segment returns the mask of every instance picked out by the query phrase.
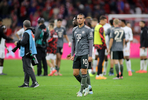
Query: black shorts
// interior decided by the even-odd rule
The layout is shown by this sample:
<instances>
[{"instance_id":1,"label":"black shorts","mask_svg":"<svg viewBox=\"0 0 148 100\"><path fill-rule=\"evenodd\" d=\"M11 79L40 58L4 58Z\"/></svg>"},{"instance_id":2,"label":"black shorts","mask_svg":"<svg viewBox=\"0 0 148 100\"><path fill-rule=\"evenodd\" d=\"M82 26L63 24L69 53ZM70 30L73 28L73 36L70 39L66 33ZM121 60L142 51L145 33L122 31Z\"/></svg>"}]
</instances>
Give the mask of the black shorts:
<instances>
[{"instance_id":1,"label":"black shorts","mask_svg":"<svg viewBox=\"0 0 148 100\"><path fill-rule=\"evenodd\" d=\"M81 56L75 56L74 58L73 65L73 69L82 69L80 68L84 69L87 69L89 65L88 60L88 55L85 55Z\"/></svg>"},{"instance_id":2,"label":"black shorts","mask_svg":"<svg viewBox=\"0 0 148 100\"><path fill-rule=\"evenodd\" d=\"M56 53L60 53L61 56L63 53L63 48L61 47L57 47L57 49Z\"/></svg>"},{"instance_id":3,"label":"black shorts","mask_svg":"<svg viewBox=\"0 0 148 100\"><path fill-rule=\"evenodd\" d=\"M123 51L111 51L111 59L115 59L120 60L124 58L123 55Z\"/></svg>"},{"instance_id":4,"label":"black shorts","mask_svg":"<svg viewBox=\"0 0 148 100\"><path fill-rule=\"evenodd\" d=\"M89 64L88 69L92 69L92 62L89 62Z\"/></svg>"}]
</instances>

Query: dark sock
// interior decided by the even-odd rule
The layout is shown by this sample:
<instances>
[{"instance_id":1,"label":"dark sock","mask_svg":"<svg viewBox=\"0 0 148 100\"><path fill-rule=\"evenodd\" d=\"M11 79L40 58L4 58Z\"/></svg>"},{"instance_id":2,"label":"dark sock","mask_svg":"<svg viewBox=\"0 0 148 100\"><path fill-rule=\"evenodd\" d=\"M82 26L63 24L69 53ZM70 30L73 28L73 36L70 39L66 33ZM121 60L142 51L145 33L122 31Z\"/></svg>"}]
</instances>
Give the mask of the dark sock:
<instances>
[{"instance_id":1,"label":"dark sock","mask_svg":"<svg viewBox=\"0 0 148 100\"><path fill-rule=\"evenodd\" d=\"M81 84L81 76L79 75L74 77L78 80L76 81L79 81Z\"/></svg>"},{"instance_id":2,"label":"dark sock","mask_svg":"<svg viewBox=\"0 0 148 100\"><path fill-rule=\"evenodd\" d=\"M117 77L119 77L119 65L117 64L115 64L116 74L117 72Z\"/></svg>"},{"instance_id":3,"label":"dark sock","mask_svg":"<svg viewBox=\"0 0 148 100\"><path fill-rule=\"evenodd\" d=\"M121 75L122 77L123 75L123 65L120 65Z\"/></svg>"},{"instance_id":4,"label":"dark sock","mask_svg":"<svg viewBox=\"0 0 148 100\"><path fill-rule=\"evenodd\" d=\"M110 73L113 73L114 69L113 71L113 68L110 68Z\"/></svg>"},{"instance_id":5,"label":"dark sock","mask_svg":"<svg viewBox=\"0 0 148 100\"><path fill-rule=\"evenodd\" d=\"M60 68L57 66L55 66L55 67L57 71L58 73Z\"/></svg>"},{"instance_id":6,"label":"dark sock","mask_svg":"<svg viewBox=\"0 0 148 100\"><path fill-rule=\"evenodd\" d=\"M83 89L88 87L87 80L87 74L82 74L81 84L81 88L80 92L82 93Z\"/></svg>"}]
</instances>

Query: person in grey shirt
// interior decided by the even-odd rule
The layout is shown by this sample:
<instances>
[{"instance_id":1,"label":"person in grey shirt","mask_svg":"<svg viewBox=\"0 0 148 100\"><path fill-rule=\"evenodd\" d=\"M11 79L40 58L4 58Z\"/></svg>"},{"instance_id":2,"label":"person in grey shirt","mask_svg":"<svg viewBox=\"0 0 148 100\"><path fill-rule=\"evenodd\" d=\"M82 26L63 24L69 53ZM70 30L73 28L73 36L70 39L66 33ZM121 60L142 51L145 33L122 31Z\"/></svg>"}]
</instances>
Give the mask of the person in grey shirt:
<instances>
[{"instance_id":1,"label":"person in grey shirt","mask_svg":"<svg viewBox=\"0 0 148 100\"><path fill-rule=\"evenodd\" d=\"M125 44L125 34L124 30L119 27L119 19L114 19L113 22L115 28L111 31L110 36L110 40L108 52L109 54L111 50L111 59L113 59L115 66L116 71L117 73L117 77L113 78L116 79L123 79L123 61L122 63L123 55L123 48ZM119 70L120 68L121 75L119 75ZM120 65L118 64L119 62L120 64Z\"/></svg>"},{"instance_id":2,"label":"person in grey shirt","mask_svg":"<svg viewBox=\"0 0 148 100\"><path fill-rule=\"evenodd\" d=\"M91 88L91 86L87 84L87 76L88 62L91 62L92 60L92 55L93 39L93 34L90 28L84 24L85 18L83 14L78 14L77 17L78 26L77 26L73 28L72 37L72 46L71 59L73 62L73 74L76 78L80 78L79 72L81 68L82 77L81 80L81 88L77 95L78 97L82 97L82 91L84 90L84 96L86 96L89 92L89 91ZM74 55L75 53L75 57ZM85 88L85 90L83 89Z\"/></svg>"},{"instance_id":3,"label":"person in grey shirt","mask_svg":"<svg viewBox=\"0 0 148 100\"><path fill-rule=\"evenodd\" d=\"M61 58L63 51L63 42L64 44L63 36L67 41L70 48L71 43L68 38L66 34L66 29L60 25L62 25L62 19L58 19L57 22L57 27L54 29L55 31L58 35L57 47L56 56L57 54L56 61L56 67L55 65L57 72L55 73L56 77L57 75L62 76L62 73L61 75L59 71L60 69Z\"/></svg>"},{"instance_id":4,"label":"person in grey shirt","mask_svg":"<svg viewBox=\"0 0 148 100\"><path fill-rule=\"evenodd\" d=\"M114 29L114 26L113 26L113 20L111 20L109 22L112 27L108 28L105 34L106 36L108 36L108 40L110 40L109 36L110 37L111 30L113 30ZM114 62L113 62L113 59L110 59L110 71L109 71L109 76L113 76L114 74L113 71L114 71L113 66L114 66ZM105 64L104 64L104 71L103 74L106 74L107 66L105 66ZM108 61L108 57L107 56L105 56L105 61ZM109 47L109 41L108 41L108 43L106 44L108 48ZM105 68L106 67L106 68Z\"/></svg>"}]
</instances>

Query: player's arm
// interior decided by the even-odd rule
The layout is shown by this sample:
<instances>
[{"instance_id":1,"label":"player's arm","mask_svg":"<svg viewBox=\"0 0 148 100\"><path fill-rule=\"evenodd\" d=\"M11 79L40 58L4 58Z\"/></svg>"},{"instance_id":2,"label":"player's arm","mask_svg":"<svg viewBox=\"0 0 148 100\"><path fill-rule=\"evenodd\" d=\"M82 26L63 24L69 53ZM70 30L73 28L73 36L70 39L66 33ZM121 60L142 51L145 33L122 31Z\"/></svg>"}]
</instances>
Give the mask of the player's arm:
<instances>
[{"instance_id":1,"label":"player's arm","mask_svg":"<svg viewBox=\"0 0 148 100\"><path fill-rule=\"evenodd\" d=\"M25 46L28 42L29 38L29 34L25 32L23 36L23 39L18 41L18 42L14 43L16 44L17 43L18 46Z\"/></svg>"},{"instance_id":2,"label":"player's arm","mask_svg":"<svg viewBox=\"0 0 148 100\"><path fill-rule=\"evenodd\" d=\"M66 34L66 30L64 28L64 34L63 32L64 36L64 37L68 43L68 44L70 48L71 42L69 40L68 36Z\"/></svg>"},{"instance_id":3,"label":"player's arm","mask_svg":"<svg viewBox=\"0 0 148 100\"><path fill-rule=\"evenodd\" d=\"M126 43L125 36L125 32L123 30L123 47L124 47Z\"/></svg>"},{"instance_id":4,"label":"player's arm","mask_svg":"<svg viewBox=\"0 0 148 100\"><path fill-rule=\"evenodd\" d=\"M6 44L5 42L5 47L7 51L8 54L9 52L9 51L6 45Z\"/></svg>"},{"instance_id":5,"label":"player's arm","mask_svg":"<svg viewBox=\"0 0 148 100\"><path fill-rule=\"evenodd\" d=\"M88 34L88 38L89 42L88 40L89 44L89 56L88 61L91 62L92 60L92 55L93 43L93 33L91 29L90 29Z\"/></svg>"},{"instance_id":6,"label":"player's arm","mask_svg":"<svg viewBox=\"0 0 148 100\"><path fill-rule=\"evenodd\" d=\"M14 40L11 38L6 36L4 33L3 29L0 30L1 37L7 40Z\"/></svg>"},{"instance_id":7,"label":"player's arm","mask_svg":"<svg viewBox=\"0 0 148 100\"><path fill-rule=\"evenodd\" d=\"M35 40L38 40L39 37L41 32L39 29L36 29L35 34Z\"/></svg>"},{"instance_id":8,"label":"player's arm","mask_svg":"<svg viewBox=\"0 0 148 100\"><path fill-rule=\"evenodd\" d=\"M132 29L130 27L129 30L130 28L129 33L130 36L129 41L133 41L133 36Z\"/></svg>"},{"instance_id":9,"label":"player's arm","mask_svg":"<svg viewBox=\"0 0 148 100\"><path fill-rule=\"evenodd\" d=\"M99 30L100 35L102 43L104 43L102 45L106 47L105 39L104 34L103 36L104 30L102 26Z\"/></svg>"},{"instance_id":10,"label":"player's arm","mask_svg":"<svg viewBox=\"0 0 148 100\"><path fill-rule=\"evenodd\" d=\"M114 37L113 31L111 31L110 35L109 39L110 38L109 44L108 53L110 53L110 50L112 46Z\"/></svg>"},{"instance_id":11,"label":"player's arm","mask_svg":"<svg viewBox=\"0 0 148 100\"><path fill-rule=\"evenodd\" d=\"M74 30L72 33L72 38L71 51L71 60L74 60L75 46L75 41L74 34Z\"/></svg>"},{"instance_id":12,"label":"player's arm","mask_svg":"<svg viewBox=\"0 0 148 100\"><path fill-rule=\"evenodd\" d=\"M17 33L15 34L18 39L20 40L20 38L18 34Z\"/></svg>"}]
</instances>

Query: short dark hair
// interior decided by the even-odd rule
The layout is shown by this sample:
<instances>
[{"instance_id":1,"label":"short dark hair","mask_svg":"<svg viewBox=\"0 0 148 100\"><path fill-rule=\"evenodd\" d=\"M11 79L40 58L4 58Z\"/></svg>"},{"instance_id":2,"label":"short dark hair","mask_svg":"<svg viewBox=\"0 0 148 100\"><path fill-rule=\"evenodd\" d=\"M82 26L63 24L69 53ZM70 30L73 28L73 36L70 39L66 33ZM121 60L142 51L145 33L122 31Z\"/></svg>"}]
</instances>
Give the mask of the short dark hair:
<instances>
[{"instance_id":1,"label":"short dark hair","mask_svg":"<svg viewBox=\"0 0 148 100\"><path fill-rule=\"evenodd\" d=\"M120 20L125 24L126 24L126 20L122 19Z\"/></svg>"},{"instance_id":2,"label":"short dark hair","mask_svg":"<svg viewBox=\"0 0 148 100\"><path fill-rule=\"evenodd\" d=\"M31 27L31 22L29 20L25 20L23 23L23 25L27 28Z\"/></svg>"},{"instance_id":3,"label":"short dark hair","mask_svg":"<svg viewBox=\"0 0 148 100\"><path fill-rule=\"evenodd\" d=\"M142 20L141 22L145 24L146 22Z\"/></svg>"},{"instance_id":4,"label":"short dark hair","mask_svg":"<svg viewBox=\"0 0 148 100\"><path fill-rule=\"evenodd\" d=\"M40 18L42 17L38 18L38 24L43 23L44 23L45 19L44 21L44 18Z\"/></svg>"},{"instance_id":5,"label":"short dark hair","mask_svg":"<svg viewBox=\"0 0 148 100\"><path fill-rule=\"evenodd\" d=\"M53 28L54 27L54 23L49 23L49 25Z\"/></svg>"},{"instance_id":6,"label":"short dark hair","mask_svg":"<svg viewBox=\"0 0 148 100\"><path fill-rule=\"evenodd\" d=\"M81 13L76 16L81 15L85 18L85 15Z\"/></svg>"},{"instance_id":7,"label":"short dark hair","mask_svg":"<svg viewBox=\"0 0 148 100\"><path fill-rule=\"evenodd\" d=\"M109 21L112 26L113 26L113 20L111 20Z\"/></svg>"},{"instance_id":8,"label":"short dark hair","mask_svg":"<svg viewBox=\"0 0 148 100\"><path fill-rule=\"evenodd\" d=\"M60 18L58 18L57 21L62 21L62 19Z\"/></svg>"},{"instance_id":9,"label":"short dark hair","mask_svg":"<svg viewBox=\"0 0 148 100\"><path fill-rule=\"evenodd\" d=\"M100 15L100 20L108 19L106 17L102 15L101 17Z\"/></svg>"}]
</instances>

